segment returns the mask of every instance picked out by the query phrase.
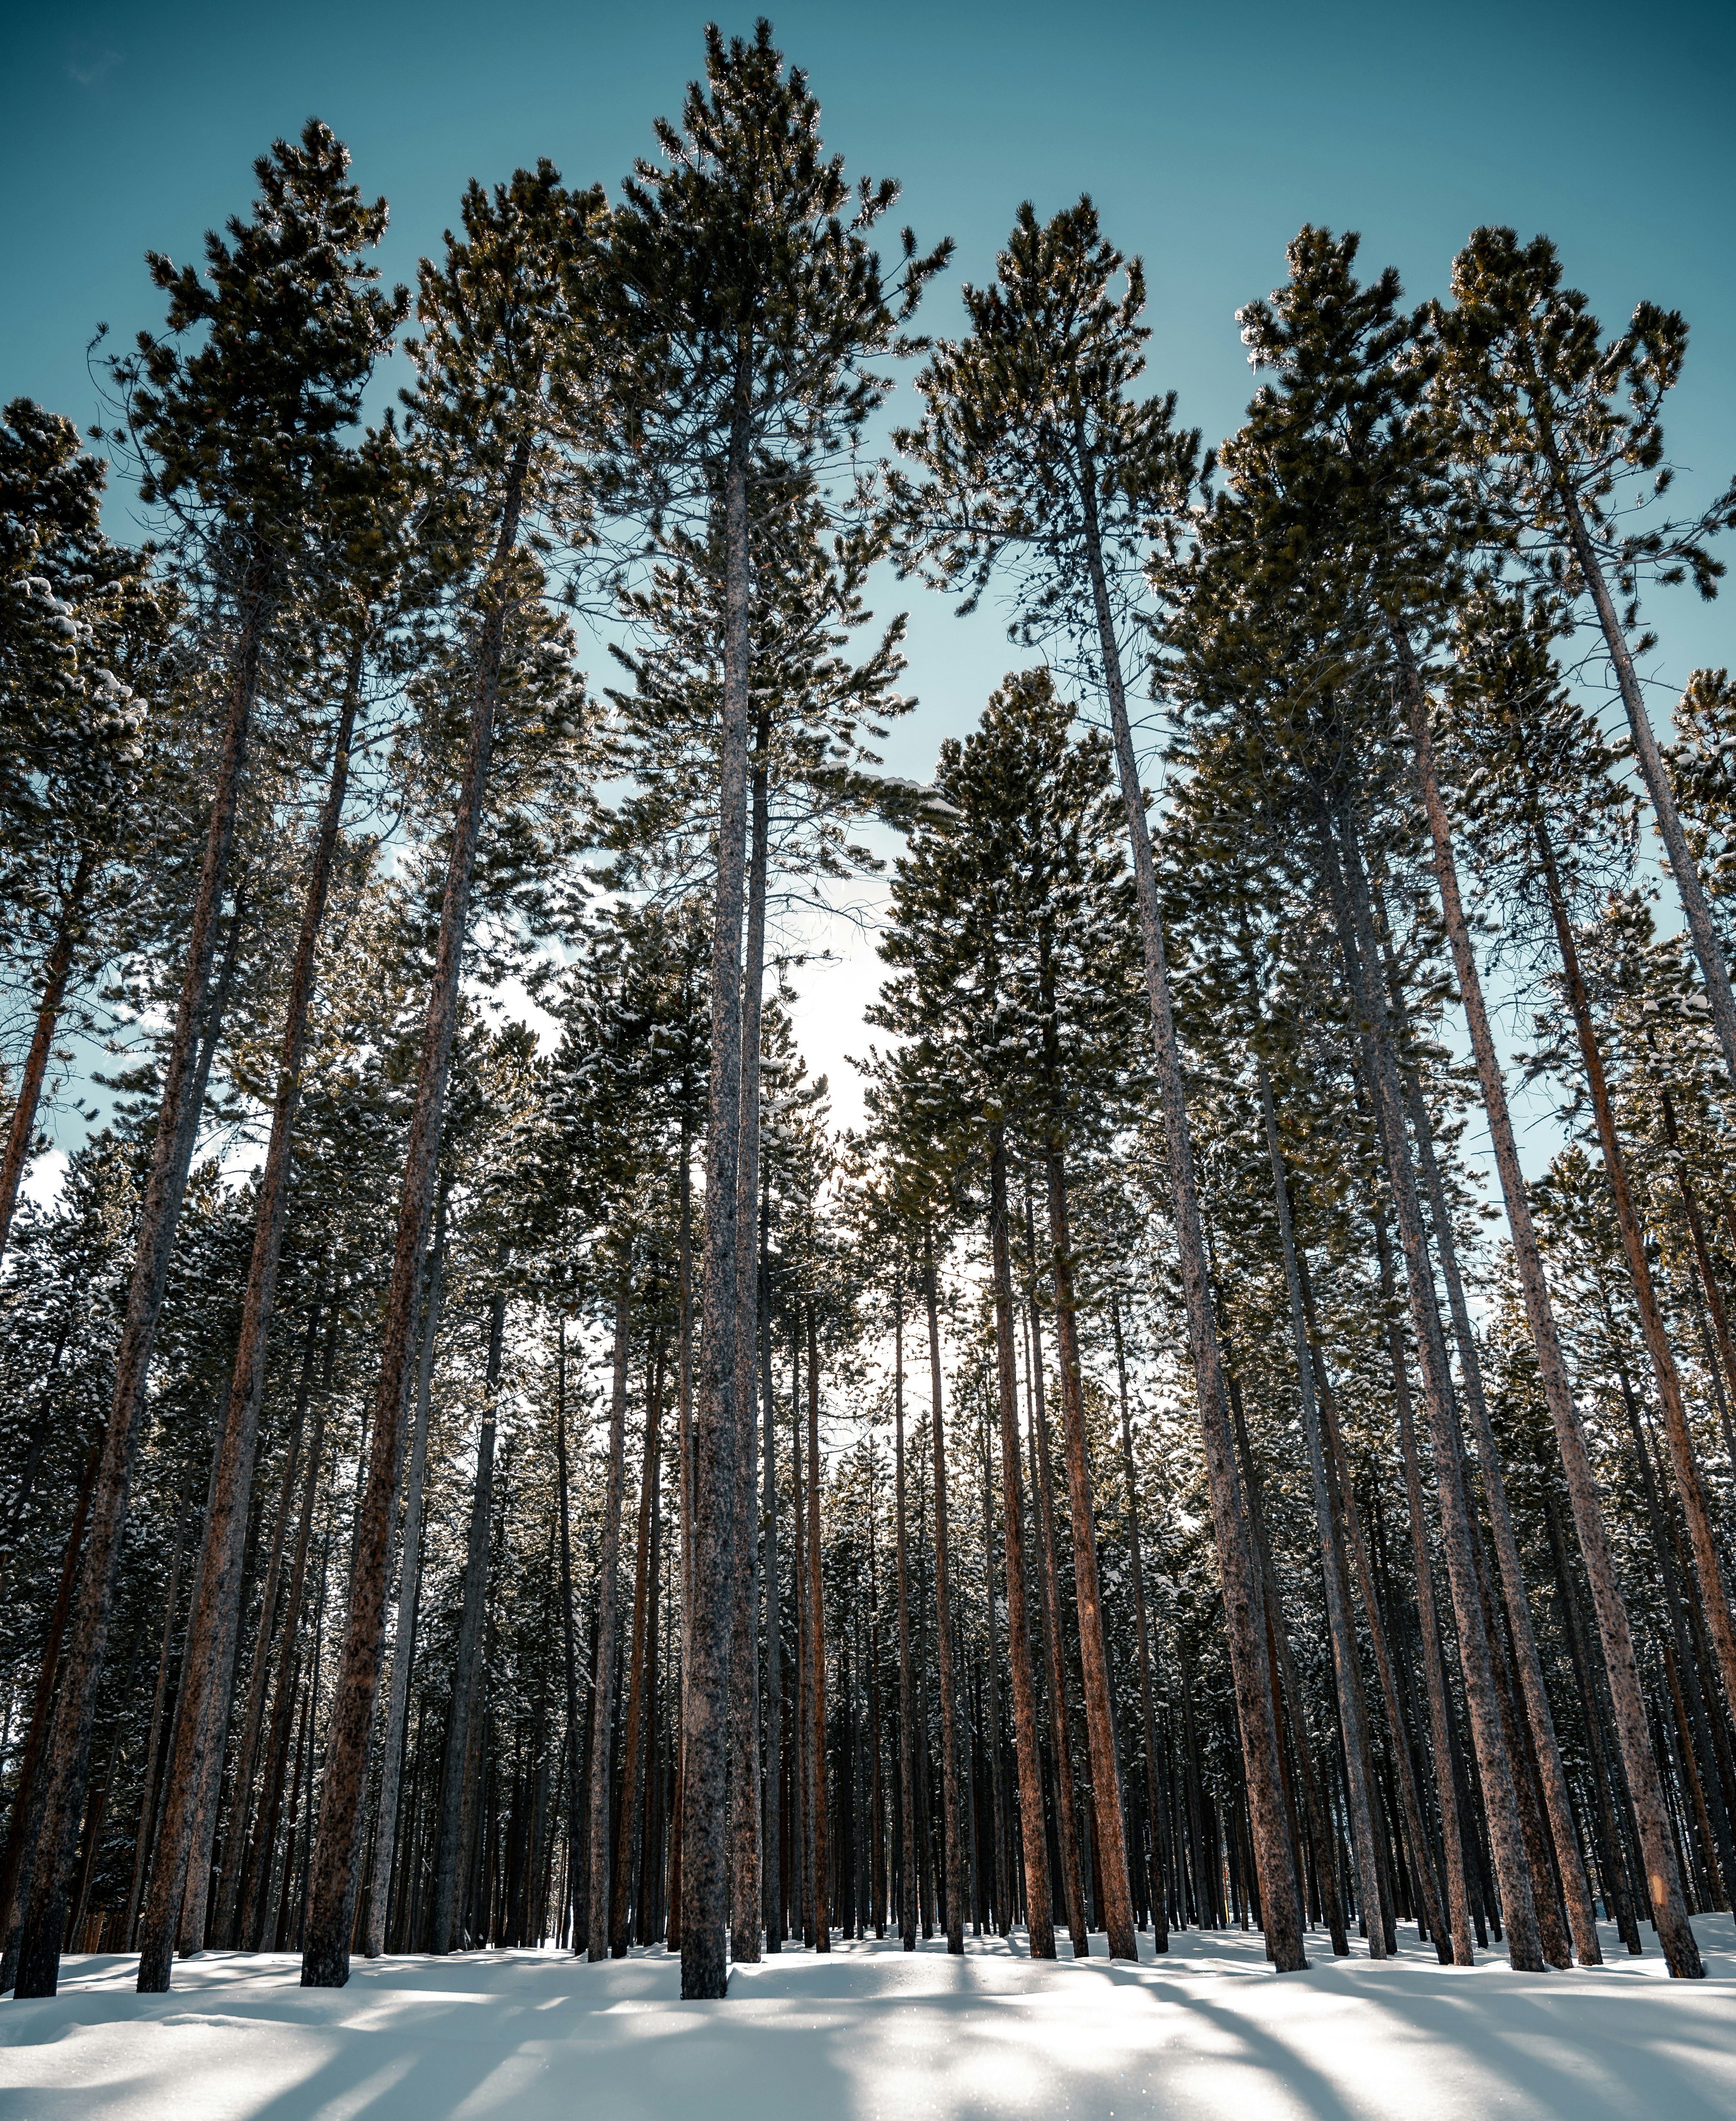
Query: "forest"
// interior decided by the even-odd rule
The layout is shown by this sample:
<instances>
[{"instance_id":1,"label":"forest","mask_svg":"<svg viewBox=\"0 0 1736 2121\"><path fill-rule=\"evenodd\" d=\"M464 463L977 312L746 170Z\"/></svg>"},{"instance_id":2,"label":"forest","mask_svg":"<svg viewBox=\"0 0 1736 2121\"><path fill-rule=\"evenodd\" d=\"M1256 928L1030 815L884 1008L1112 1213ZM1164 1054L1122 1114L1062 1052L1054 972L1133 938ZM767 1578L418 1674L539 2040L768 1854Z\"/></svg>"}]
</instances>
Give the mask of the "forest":
<instances>
[{"instance_id":1,"label":"forest","mask_svg":"<svg viewBox=\"0 0 1736 2121\"><path fill-rule=\"evenodd\" d=\"M168 1992L209 1954L293 1954L304 1988L341 1988L366 1960L543 1946L587 1962L669 1954L686 1999L735 1998L731 1969L864 1942L1136 1962L1236 1931L1274 1978L1353 1956L1550 1975L1637 1955L1689 1981L1736 1886L1736 688L1717 669L1657 700L1649 591L1719 587L1736 482L1702 515L1678 513L1664 419L1689 326L1649 301L1607 328L1547 236L1478 226L1420 306L1350 233L1300 226L1275 291L1237 312L1252 393L1239 431L1213 449L1146 368L1146 278L1084 197L1048 218L1015 201L992 282L964 287L959 337L922 329L953 246L826 147L816 91L767 26L706 38L702 71L627 178L573 185L548 160L469 191L410 288L375 263L388 218L324 123L270 144L196 262L147 256L156 328L92 352L99 425L16 397L0 427L0 1992L52 1998L78 1955L122 1955L139 1993ZM922 782L886 771L881 748L913 700L900 594L1001 613L1009 643ZM880 976L860 995L864 1123L842 1126L798 1033L821 905L872 929Z\"/></svg>"}]
</instances>

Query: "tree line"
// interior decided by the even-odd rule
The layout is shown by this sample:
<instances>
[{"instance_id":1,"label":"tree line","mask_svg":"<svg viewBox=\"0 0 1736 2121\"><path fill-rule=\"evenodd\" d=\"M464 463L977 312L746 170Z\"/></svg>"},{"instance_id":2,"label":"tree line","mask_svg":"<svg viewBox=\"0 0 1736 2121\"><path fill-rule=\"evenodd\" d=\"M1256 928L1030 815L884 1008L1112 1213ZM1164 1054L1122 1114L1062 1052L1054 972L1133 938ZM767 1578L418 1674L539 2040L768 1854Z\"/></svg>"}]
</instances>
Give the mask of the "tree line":
<instances>
[{"instance_id":1,"label":"tree line","mask_svg":"<svg viewBox=\"0 0 1736 2121\"><path fill-rule=\"evenodd\" d=\"M812 89L760 26L725 40L614 200L541 163L465 198L413 293L372 263L388 218L319 120L258 161L254 202L189 266L151 254L165 325L104 361L96 454L68 421L18 399L0 427L0 851L10 916L3 1163L3 1988L51 1995L65 1950L137 1951L142 1991L202 1948L299 1951L305 1984L342 1985L352 1956L558 1942L595 1960L662 1943L697 1997L786 1941L1022 1932L1033 1957L1253 1926L1277 1970L1415 1932L1449 1965L1500 1942L1519 1969L1599 1963L1599 1919L1685 1978L1704 1971L1689 1918L1736 1886L1736 1458L1730 947L1736 692L1696 671L1660 745L1643 693L1649 586L1716 587L1736 494L1673 517L1662 416L1687 327L1649 304L1607 335L1546 240L1475 231L1440 301L1407 308L1396 273L1359 278L1357 238L1304 226L1277 291L1238 315L1257 385L1243 427L1215 452L1144 384L1145 280L1083 200L1043 222L1027 204L953 339L911 329L950 245L875 246L898 194L825 153ZM1006 609L1021 655L922 785L879 771L906 659L867 598L898 576ZM868 904L892 828L862 1127L838 1129L792 1023L815 900ZM82 1073L105 1093L51 1205L19 1205L51 1098ZM1520 1168L1515 1065L1561 1144L1541 1178ZM119 545L100 521L110 465L134 484L150 538ZM884 426L898 360L915 363L913 424ZM389 357L409 380L375 425L363 417ZM1466 1151L1487 1132L1503 1214Z\"/></svg>"}]
</instances>

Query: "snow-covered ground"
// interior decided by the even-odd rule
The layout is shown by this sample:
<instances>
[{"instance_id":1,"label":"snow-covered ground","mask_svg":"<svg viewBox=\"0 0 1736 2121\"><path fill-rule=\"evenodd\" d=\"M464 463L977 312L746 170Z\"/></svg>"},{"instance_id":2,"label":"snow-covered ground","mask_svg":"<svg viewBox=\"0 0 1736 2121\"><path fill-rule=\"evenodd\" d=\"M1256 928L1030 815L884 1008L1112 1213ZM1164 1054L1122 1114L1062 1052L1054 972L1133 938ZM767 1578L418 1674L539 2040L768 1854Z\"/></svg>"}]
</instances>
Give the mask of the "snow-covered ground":
<instances>
[{"instance_id":1,"label":"snow-covered ground","mask_svg":"<svg viewBox=\"0 0 1736 2121\"><path fill-rule=\"evenodd\" d=\"M540 2121L695 2115L707 2121L954 2117L1174 2117L1182 2121L1513 2121L1513 2117L1729 2121L1736 2113L1736 1933L1728 1916L1697 1920L1710 1979L1673 1984L1654 1951L1633 1960L1606 1934L1606 1970L1519 1977L1495 1954L1474 1970L1444 1970L1408 1936L1396 1962L1317 1956L1309 1972L1277 1979L1264 1967L1257 1937L1188 1932L1162 1962L1112 1965L1104 1959L1034 1966L1018 1942L971 1942L961 1961L937 1943L907 1956L894 1942L837 1946L828 1959L799 1951L735 1972L726 2003L682 2004L676 1965L660 1951L595 1968L548 1951L359 1960L344 1991L303 1991L293 1958L216 1954L177 1965L172 1995L138 1997L133 1958L71 1958L55 2000L0 2003L0 2115L6 2121Z\"/></svg>"}]
</instances>

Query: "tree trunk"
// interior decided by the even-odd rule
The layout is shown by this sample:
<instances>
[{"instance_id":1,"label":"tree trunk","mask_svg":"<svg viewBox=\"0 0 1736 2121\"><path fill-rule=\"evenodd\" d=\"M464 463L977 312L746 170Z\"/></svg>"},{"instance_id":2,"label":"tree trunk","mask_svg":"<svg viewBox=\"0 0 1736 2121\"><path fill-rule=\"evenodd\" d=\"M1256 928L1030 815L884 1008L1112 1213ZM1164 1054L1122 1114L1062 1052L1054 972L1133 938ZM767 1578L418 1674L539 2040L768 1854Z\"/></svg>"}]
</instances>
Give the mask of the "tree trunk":
<instances>
[{"instance_id":1,"label":"tree trunk","mask_svg":"<svg viewBox=\"0 0 1736 2121\"><path fill-rule=\"evenodd\" d=\"M684 1684L682 1996L688 1999L721 1998L726 1993L729 1885L726 1816L730 1736L730 1671L738 1560L737 1210L741 1105L742 944L749 694L751 686L749 379L752 351L745 331L737 352L736 382L724 482L726 606L722 730L719 763L717 864L713 938L700 1370L694 1424L694 1495Z\"/></svg>"},{"instance_id":2,"label":"tree trunk","mask_svg":"<svg viewBox=\"0 0 1736 2121\"><path fill-rule=\"evenodd\" d=\"M364 1956L376 1959L385 1949L411 1676L414 1658L421 1574L421 1545L432 1383L442 1296L446 1192L439 1194L432 1247L424 1272L423 1318L413 1429L405 1494L395 1638L382 1746L380 1794L374 1846L374 1862L363 1939Z\"/></svg>"},{"instance_id":3,"label":"tree trunk","mask_svg":"<svg viewBox=\"0 0 1736 2121\"><path fill-rule=\"evenodd\" d=\"M955 1955L963 1953L964 1887L958 1764L959 1734L957 1714L950 1578L949 1528L944 1415L936 1282L931 1234L925 1227L923 1236L923 1283L929 1344L935 1515L936 1600L943 1754L942 1774L948 1952Z\"/></svg>"},{"instance_id":4,"label":"tree trunk","mask_svg":"<svg viewBox=\"0 0 1736 2121\"><path fill-rule=\"evenodd\" d=\"M1246 1769L1263 1922L1275 1969L1286 1972L1306 1967L1300 1904L1284 1808L1276 1713L1264 1638L1263 1597L1238 1486L1206 1269L1180 1052L1174 1024L1151 847L1103 562L1093 475L1088 463L1080 486L1085 538L1119 781L1129 833L1173 1203L1174 1228L1222 1583L1233 1676Z\"/></svg>"},{"instance_id":5,"label":"tree trunk","mask_svg":"<svg viewBox=\"0 0 1736 2121\"><path fill-rule=\"evenodd\" d=\"M359 636L350 654L326 796L319 821L285 1009L271 1129L260 1178L253 1244L233 1372L219 1438L216 1478L205 1527L205 1546L180 1690L166 1810L140 1937L139 1993L166 1993L170 1986L178 1920L184 1899L203 1907L211 1829L215 1825L214 1783L227 1734L242 1593L247 1519L278 1266L287 1210L290 1167L317 956L347 784L351 739L361 696L363 650ZM203 1937L200 1918L194 1948Z\"/></svg>"},{"instance_id":6,"label":"tree trunk","mask_svg":"<svg viewBox=\"0 0 1736 2121\"><path fill-rule=\"evenodd\" d=\"M567 1438L565 1316L559 1320L557 1354L557 1467L559 1488L560 1584L563 1662L567 1704L567 1891L562 1920L576 1909L576 1886L581 1846L583 1798L572 1585L570 1513L570 1487ZM575 1954L584 1949L588 1940L581 1938L576 1918L572 1944Z\"/></svg>"},{"instance_id":7,"label":"tree trunk","mask_svg":"<svg viewBox=\"0 0 1736 2121\"><path fill-rule=\"evenodd\" d=\"M759 1194L761 1019L768 862L769 710L763 707L758 716L751 776L752 849L748 881L745 957L742 978L740 1134L736 1185L735 1509L738 1563L734 1588L730 1660L734 1771L730 1783L731 1957L737 1961L756 1962L761 1958L761 1751L758 1624L758 1548L754 1517L756 1401L759 1248L753 1240Z\"/></svg>"},{"instance_id":8,"label":"tree trunk","mask_svg":"<svg viewBox=\"0 0 1736 2121\"><path fill-rule=\"evenodd\" d=\"M1700 1591L1728 1702L1736 1708L1736 1637L1677 1367L1645 1255L1643 1233L1634 1207L1557 865L1547 831L1538 818L1535 834L1561 956L1567 991L1597 1124L1604 1165L1645 1342L1657 1383L1673 1466L1684 1510ZM1652 1880L1654 1901L1659 1881Z\"/></svg>"},{"instance_id":9,"label":"tree trunk","mask_svg":"<svg viewBox=\"0 0 1736 2121\"><path fill-rule=\"evenodd\" d=\"M505 578L517 540L531 445L521 439L511 457L490 584L492 590L479 640L465 761L456 809L404 1173L373 1415L373 1439L352 1577L349 1608L329 1727L322 1803L310 1874L311 1896L302 1967L302 1985L341 1987L348 1979L369 1744L383 1647L391 1541L422 1263L436 1183L441 1121L456 1015L471 885L494 738L494 716L507 612Z\"/></svg>"},{"instance_id":10,"label":"tree trunk","mask_svg":"<svg viewBox=\"0 0 1736 2121\"><path fill-rule=\"evenodd\" d=\"M915 1822L915 1709L910 1640L903 1408L902 1284L894 1292L894 1392L895 1526L898 1653L901 1843L900 1926L904 1950L915 1950L917 1906L917 1835Z\"/></svg>"},{"instance_id":11,"label":"tree trunk","mask_svg":"<svg viewBox=\"0 0 1736 2121\"><path fill-rule=\"evenodd\" d=\"M1505 1092L1460 895L1450 826L1437 781L1426 699L1410 644L1402 628L1392 632L1400 665L1440 897L1492 1140L1521 1289L1589 1586L1610 1685L1618 1745L1654 1898L1653 1917L1673 1976L1700 1979L1705 1970L1681 1894L1660 1778L1649 1732L1626 1609L1617 1580L1595 1479L1570 1387L1519 1158Z\"/></svg>"},{"instance_id":12,"label":"tree trunk","mask_svg":"<svg viewBox=\"0 0 1736 2121\"><path fill-rule=\"evenodd\" d=\"M1066 1171L1062 1150L1052 1140L1046 1156L1050 1233L1053 1252L1057 1328L1084 1704L1100 1860L1094 1867L1110 1957L1137 1960L1138 1952L1126 1855L1124 1816L1098 1561L1091 1475L1085 1441Z\"/></svg>"},{"instance_id":13,"label":"tree trunk","mask_svg":"<svg viewBox=\"0 0 1736 2121\"><path fill-rule=\"evenodd\" d=\"M1316 1523L1346 1770L1351 1833L1360 1886L1360 1899L1371 1959L1385 1957L1385 1932L1370 1789L1365 1771L1368 1748L1356 1662L1357 1653L1353 1619L1344 1590L1346 1574L1328 1486L1308 1332L1304 1312L1285 1163L1271 1086L1263 1059L1256 1066L1288 1297L1300 1407L1313 1488Z\"/></svg>"},{"instance_id":14,"label":"tree trunk","mask_svg":"<svg viewBox=\"0 0 1736 2121\"><path fill-rule=\"evenodd\" d=\"M630 1259L621 1260L615 1309L613 1374L603 1517L599 1537L594 1694L591 1710L591 1774L589 1794L588 1959L595 1963L609 1956L612 1868L610 1842L610 1769L614 1732L619 1531L624 1473L624 1438L629 1333L628 1298Z\"/></svg>"},{"instance_id":15,"label":"tree trunk","mask_svg":"<svg viewBox=\"0 0 1736 2121\"><path fill-rule=\"evenodd\" d=\"M783 1746L781 1586L776 1472L775 1396L771 1350L768 1206L761 1214L760 1276L758 1310L760 1385L763 1419L763 1477L761 1511L765 1538L763 1638L766 1659L766 1726L763 1746L763 1819L761 1856L762 1914L766 1951L781 1952L783 1934L781 1773Z\"/></svg>"},{"instance_id":16,"label":"tree trunk","mask_svg":"<svg viewBox=\"0 0 1736 2121\"><path fill-rule=\"evenodd\" d=\"M461 1832L469 1778L471 1724L475 1699L480 1690L483 1640L488 1577L494 1456L497 1434L496 1405L506 1298L497 1292L491 1306L484 1406L478 1438L476 1471L469 1522L460 1629L455 1657L453 1686L436 1836L431 1949L436 1956L450 1953L464 1909L461 1899Z\"/></svg>"},{"instance_id":17,"label":"tree trunk","mask_svg":"<svg viewBox=\"0 0 1736 2121\"><path fill-rule=\"evenodd\" d=\"M629 1890L639 1820L639 1788L643 1757L647 1686L655 1686L655 1674L647 1668L648 1597L655 1597L655 1581L650 1577L651 1510L656 1479L662 1388L663 1345L660 1331L654 1328L655 1344L646 1407L637 1524L634 1589L629 1640L628 1701L609 1920L609 1955L616 1959L627 1956Z\"/></svg>"},{"instance_id":18,"label":"tree trunk","mask_svg":"<svg viewBox=\"0 0 1736 2121\"><path fill-rule=\"evenodd\" d=\"M1337 822L1344 840L1344 869L1340 871L1328 823L1322 819L1328 880L1340 923L1346 968L1362 1018L1383 1151L1405 1252L1407 1285L1430 1429L1442 1531L1477 1765L1484 1791L1511 1964L1521 1970L1540 1970L1544 1965L1513 1777L1501 1732L1490 1648L1477 1591L1468 1506L1461 1475L1459 1442L1392 1048L1365 874L1353 823L1346 813Z\"/></svg>"},{"instance_id":19,"label":"tree trunk","mask_svg":"<svg viewBox=\"0 0 1736 2121\"><path fill-rule=\"evenodd\" d=\"M32 1041L24 1065L0 1163L0 1261L3 1261L23 1174L35 1135L40 1094L80 935L83 903L99 868L89 849L82 851L62 904L54 939L44 963L41 994Z\"/></svg>"},{"instance_id":20,"label":"tree trunk","mask_svg":"<svg viewBox=\"0 0 1736 2121\"><path fill-rule=\"evenodd\" d=\"M250 557L241 594L240 638L231 672L226 716L174 1028L166 1064L151 1166L138 1220L108 1425L93 1494L86 1548L65 1654L63 1681L54 1722L36 1863L21 1940L16 1992L20 1998L54 1994L68 1887L83 1806L91 1736L125 1530L130 1487L142 1431L151 1359L225 993L242 933L239 894L217 995L212 981L221 902L226 888L240 790L274 585L273 561L256 547Z\"/></svg>"},{"instance_id":21,"label":"tree trunk","mask_svg":"<svg viewBox=\"0 0 1736 2121\"><path fill-rule=\"evenodd\" d=\"M1132 1449L1126 1362L1118 1301L1112 1297L1111 1316L1116 1355L1124 1473L1127 1499L1128 1539L1138 1642L1150 1845L1150 1893L1155 1952L1168 1951L1165 1875L1168 1867L1163 1847L1151 1656L1145 1589L1136 1472Z\"/></svg>"},{"instance_id":22,"label":"tree trunk","mask_svg":"<svg viewBox=\"0 0 1736 2121\"><path fill-rule=\"evenodd\" d=\"M808 1506L809 1517L808 1559L810 1609L810 1697L813 1722L810 1755L813 1804L814 1944L817 1952L830 1951L830 1847L827 1758L827 1708L821 1527L821 1472L819 1439L819 1368L815 1312L811 1300L806 1307L809 1469Z\"/></svg>"},{"instance_id":23,"label":"tree trunk","mask_svg":"<svg viewBox=\"0 0 1736 2121\"><path fill-rule=\"evenodd\" d=\"M0 1860L0 1942L4 1942L4 1987L15 1981L23 1909L30 1897L37 1856L46 1788L43 1770L43 1749L49 1729L62 1640L69 1611L100 1453L99 1444L89 1454L63 1555L61 1574L46 1633L35 1696L14 1789L4 1856ZM166 1629L172 1622L184 1519L179 1527Z\"/></svg>"},{"instance_id":24,"label":"tree trunk","mask_svg":"<svg viewBox=\"0 0 1736 2121\"><path fill-rule=\"evenodd\" d=\"M1621 622L1577 499L1554 453L1545 452L1557 486L1573 550L1594 603L1617 681L1635 748L1707 990L1715 1024L1732 1085L1736 1085L1736 1009L1727 966L1702 884L1681 825L1668 771L1655 739Z\"/></svg>"},{"instance_id":25,"label":"tree trunk","mask_svg":"<svg viewBox=\"0 0 1736 2121\"><path fill-rule=\"evenodd\" d=\"M1030 1413L1034 1512L1037 1524L1038 1565L1043 1600L1052 1751L1057 1784L1055 1808L1064 1893L1075 1958L1090 1956L1089 1930L1077 1833L1076 1802L1076 1787L1072 1769L1058 1575L1054 1545L1052 1503L1038 1312L1034 1300L1027 1306L1031 1339L1029 1368L1032 1391ZM1027 1242L1032 1256L1034 1281L1034 1234L1027 1203Z\"/></svg>"},{"instance_id":26,"label":"tree trunk","mask_svg":"<svg viewBox=\"0 0 1736 2121\"><path fill-rule=\"evenodd\" d=\"M998 1126L992 1131L990 1159L990 1228L994 1308L1008 1618L1008 1639L1026 1914L1030 1955L1034 1960L1056 1957L1048 1863L1034 1685L1028 1611L1021 1447L1018 1436L1016 1372L1006 1155L1003 1135Z\"/></svg>"}]
</instances>

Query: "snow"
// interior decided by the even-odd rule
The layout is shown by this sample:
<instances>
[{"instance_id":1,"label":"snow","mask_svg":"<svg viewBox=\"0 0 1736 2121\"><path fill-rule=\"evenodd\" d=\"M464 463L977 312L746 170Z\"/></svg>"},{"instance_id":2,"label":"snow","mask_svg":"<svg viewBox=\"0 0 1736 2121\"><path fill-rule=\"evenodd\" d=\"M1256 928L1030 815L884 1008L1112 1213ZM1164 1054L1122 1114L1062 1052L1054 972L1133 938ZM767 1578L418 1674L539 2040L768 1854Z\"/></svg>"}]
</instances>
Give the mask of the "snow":
<instances>
[{"instance_id":1,"label":"snow","mask_svg":"<svg viewBox=\"0 0 1736 2121\"><path fill-rule=\"evenodd\" d=\"M545 2121L593 2114L616 2121L700 2114L711 2121L778 2121L778 2117L1174 2117L1181 2121L1690 2121L1736 2114L1736 1930L1724 1915L1696 1918L1710 1979L1672 1983L1655 1950L1631 1960L1605 1932L1606 1968L1518 1976L1493 1952L1474 1970L1442 1969L1409 1932L1395 1962L1316 1953L1309 1972L1278 1978L1265 1968L1258 1936L1188 1932L1159 1963L1029 1962L1020 1941L968 1940L965 1957L949 1960L940 1940L906 1956L894 1942L837 1945L828 1959L796 1951L734 1973L726 2003L681 2003L677 1964L659 1950L595 1967L545 1950L359 1961L343 1992L302 1990L296 1958L214 1953L176 1965L173 1994L137 1997L133 1957L71 1957L54 2000L0 2002L0 2114L7 2121Z\"/></svg>"}]
</instances>

